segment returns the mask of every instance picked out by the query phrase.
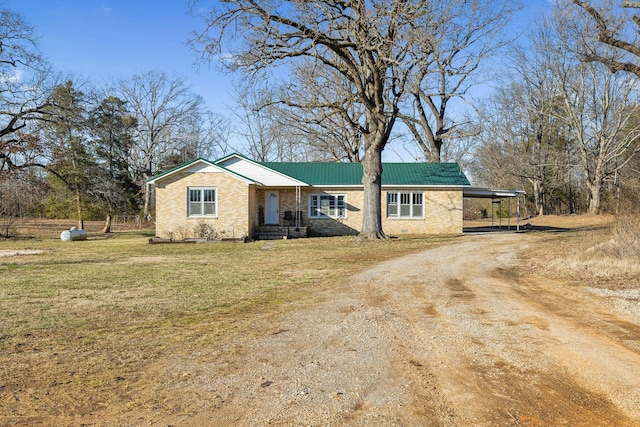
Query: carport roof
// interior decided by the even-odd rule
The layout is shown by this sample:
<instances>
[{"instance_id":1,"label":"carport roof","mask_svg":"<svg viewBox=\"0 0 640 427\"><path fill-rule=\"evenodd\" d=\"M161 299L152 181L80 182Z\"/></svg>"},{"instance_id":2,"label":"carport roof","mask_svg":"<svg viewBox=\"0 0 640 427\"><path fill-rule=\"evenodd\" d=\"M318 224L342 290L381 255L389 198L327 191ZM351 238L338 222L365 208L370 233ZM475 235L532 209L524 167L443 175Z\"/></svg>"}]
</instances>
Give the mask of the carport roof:
<instances>
[{"instance_id":1,"label":"carport roof","mask_svg":"<svg viewBox=\"0 0 640 427\"><path fill-rule=\"evenodd\" d=\"M521 196L525 194L525 190L501 189L494 189L478 187L464 187L463 192L463 197L476 198L489 198L493 199L510 198L517 197Z\"/></svg>"}]
</instances>

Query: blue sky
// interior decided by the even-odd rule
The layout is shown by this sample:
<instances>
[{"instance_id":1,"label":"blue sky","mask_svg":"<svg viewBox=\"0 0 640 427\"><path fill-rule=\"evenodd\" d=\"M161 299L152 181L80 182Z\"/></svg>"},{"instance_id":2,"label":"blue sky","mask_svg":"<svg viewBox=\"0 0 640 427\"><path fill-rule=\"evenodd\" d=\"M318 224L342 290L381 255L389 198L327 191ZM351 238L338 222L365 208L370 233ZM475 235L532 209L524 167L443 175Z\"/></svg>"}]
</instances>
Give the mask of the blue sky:
<instances>
[{"instance_id":1,"label":"blue sky","mask_svg":"<svg viewBox=\"0 0 640 427\"><path fill-rule=\"evenodd\" d=\"M209 110L233 120L232 77L219 70L217 64L194 67L195 56L186 45L190 32L203 26L202 20L188 15L187 0L0 0L0 4L22 15L34 28L39 38L40 50L57 71L85 78L100 85L104 80L129 77L135 74L153 70L162 71L168 74L183 77L193 92L202 96ZM533 17L542 9L548 9L550 0L523 0L526 6L512 27L521 30L532 24ZM394 145L385 149L385 161L411 161L412 157L402 153L402 147ZM202 6L219 0L200 0Z\"/></svg>"},{"instance_id":2,"label":"blue sky","mask_svg":"<svg viewBox=\"0 0 640 427\"><path fill-rule=\"evenodd\" d=\"M126 78L138 73L154 70L163 71L171 76L176 75L185 78L192 91L202 96L210 110L227 116L230 102L231 78L213 66L194 67L195 55L185 46L189 33L203 24L199 19L189 16L186 0L1 0L8 9L19 13L33 26L39 38L40 50L49 60L55 69L64 73L85 77L97 84L111 78Z\"/></svg>"}]
</instances>

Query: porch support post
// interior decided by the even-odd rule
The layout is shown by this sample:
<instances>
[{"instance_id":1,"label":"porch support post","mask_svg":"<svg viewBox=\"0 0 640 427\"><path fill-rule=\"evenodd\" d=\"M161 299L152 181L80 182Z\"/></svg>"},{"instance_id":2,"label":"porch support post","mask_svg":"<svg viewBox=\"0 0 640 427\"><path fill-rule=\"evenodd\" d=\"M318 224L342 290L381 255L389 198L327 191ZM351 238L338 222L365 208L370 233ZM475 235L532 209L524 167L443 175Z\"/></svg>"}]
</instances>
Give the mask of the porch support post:
<instances>
[{"instance_id":1,"label":"porch support post","mask_svg":"<svg viewBox=\"0 0 640 427\"><path fill-rule=\"evenodd\" d=\"M301 211L300 213L301 197L301 191L300 186L297 185L295 191L296 191L295 196L295 225L296 227L300 227L301 217L300 219Z\"/></svg>"},{"instance_id":2,"label":"porch support post","mask_svg":"<svg viewBox=\"0 0 640 427\"><path fill-rule=\"evenodd\" d=\"M492 199L491 204L491 227L493 230L494 226L494 209L495 205Z\"/></svg>"},{"instance_id":3,"label":"porch support post","mask_svg":"<svg viewBox=\"0 0 640 427\"><path fill-rule=\"evenodd\" d=\"M516 223L516 227L517 231L520 231L520 197L518 194L517 199L517 211L516 216L517 214Z\"/></svg>"}]
</instances>

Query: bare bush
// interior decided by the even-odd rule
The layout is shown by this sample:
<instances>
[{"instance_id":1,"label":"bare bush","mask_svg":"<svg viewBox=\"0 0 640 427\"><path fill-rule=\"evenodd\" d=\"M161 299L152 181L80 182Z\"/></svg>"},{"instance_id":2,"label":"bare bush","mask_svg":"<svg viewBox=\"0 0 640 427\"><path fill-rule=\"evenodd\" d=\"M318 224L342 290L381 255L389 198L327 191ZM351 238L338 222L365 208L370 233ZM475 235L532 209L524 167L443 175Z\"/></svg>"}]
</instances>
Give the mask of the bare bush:
<instances>
[{"instance_id":1,"label":"bare bush","mask_svg":"<svg viewBox=\"0 0 640 427\"><path fill-rule=\"evenodd\" d=\"M9 238L16 235L17 231L14 225L16 218L9 216L0 216L0 238Z\"/></svg>"},{"instance_id":2,"label":"bare bush","mask_svg":"<svg viewBox=\"0 0 640 427\"><path fill-rule=\"evenodd\" d=\"M186 239L190 237L190 230L185 226L179 226L174 229L167 232L168 236L171 241L181 241Z\"/></svg>"},{"instance_id":3,"label":"bare bush","mask_svg":"<svg viewBox=\"0 0 640 427\"><path fill-rule=\"evenodd\" d=\"M617 219L613 232L613 236L611 248L612 255L617 258L638 260L640 252L640 218L635 216L622 216Z\"/></svg>"},{"instance_id":4,"label":"bare bush","mask_svg":"<svg viewBox=\"0 0 640 427\"><path fill-rule=\"evenodd\" d=\"M218 234L215 228L210 224L204 221L199 221L194 227L194 233L196 237L201 238L205 238L208 240L215 240L218 238Z\"/></svg>"}]
</instances>

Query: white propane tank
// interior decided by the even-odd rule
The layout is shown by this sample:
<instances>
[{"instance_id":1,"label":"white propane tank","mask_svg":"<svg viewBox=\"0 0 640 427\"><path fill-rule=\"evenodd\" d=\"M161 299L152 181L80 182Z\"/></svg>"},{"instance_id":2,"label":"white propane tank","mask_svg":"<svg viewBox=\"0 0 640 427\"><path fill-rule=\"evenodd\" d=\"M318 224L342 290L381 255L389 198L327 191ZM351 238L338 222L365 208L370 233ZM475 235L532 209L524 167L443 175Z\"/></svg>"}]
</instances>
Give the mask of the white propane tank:
<instances>
[{"instance_id":1,"label":"white propane tank","mask_svg":"<svg viewBox=\"0 0 640 427\"><path fill-rule=\"evenodd\" d=\"M87 235L86 231L82 229L77 229L76 227L71 227L69 230L62 231L59 238L63 241L79 241L87 239Z\"/></svg>"}]
</instances>

